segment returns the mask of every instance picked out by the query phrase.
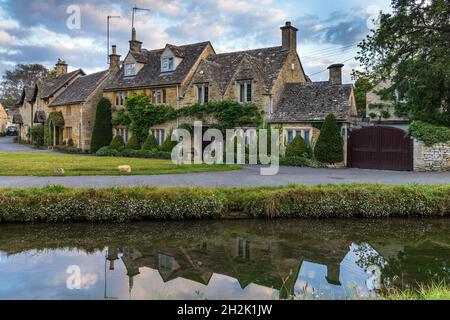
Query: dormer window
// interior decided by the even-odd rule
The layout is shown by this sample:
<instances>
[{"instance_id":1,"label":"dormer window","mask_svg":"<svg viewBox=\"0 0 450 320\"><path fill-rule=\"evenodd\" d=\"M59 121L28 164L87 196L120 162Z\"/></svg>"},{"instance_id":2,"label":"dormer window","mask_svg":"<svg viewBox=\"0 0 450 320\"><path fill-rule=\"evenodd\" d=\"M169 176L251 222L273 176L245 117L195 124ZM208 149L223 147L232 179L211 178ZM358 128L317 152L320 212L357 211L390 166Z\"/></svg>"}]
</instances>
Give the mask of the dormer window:
<instances>
[{"instance_id":1,"label":"dormer window","mask_svg":"<svg viewBox=\"0 0 450 320\"><path fill-rule=\"evenodd\" d=\"M174 62L174 58L172 57L164 57L163 59L162 57L161 70L163 72L170 72L174 70L174 66L175 66Z\"/></svg>"},{"instance_id":2,"label":"dormer window","mask_svg":"<svg viewBox=\"0 0 450 320\"><path fill-rule=\"evenodd\" d=\"M136 64L134 63L126 63L125 66L125 76L129 77L130 76L135 76L136 74Z\"/></svg>"}]
</instances>

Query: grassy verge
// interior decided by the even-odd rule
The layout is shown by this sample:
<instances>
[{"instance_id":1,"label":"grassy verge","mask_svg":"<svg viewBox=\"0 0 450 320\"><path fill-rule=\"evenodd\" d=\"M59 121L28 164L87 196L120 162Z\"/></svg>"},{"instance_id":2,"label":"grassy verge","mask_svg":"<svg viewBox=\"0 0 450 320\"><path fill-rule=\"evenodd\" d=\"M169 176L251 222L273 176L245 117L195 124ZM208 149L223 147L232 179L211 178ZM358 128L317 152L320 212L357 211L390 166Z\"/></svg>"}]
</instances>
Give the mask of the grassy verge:
<instances>
[{"instance_id":1,"label":"grassy verge","mask_svg":"<svg viewBox=\"0 0 450 320\"><path fill-rule=\"evenodd\" d=\"M450 300L450 286L445 282L447 281L443 281L439 283L433 283L429 285L423 285L416 289L409 289L403 290L395 289L391 289L385 294L381 296L381 299L386 300Z\"/></svg>"},{"instance_id":2,"label":"grassy verge","mask_svg":"<svg viewBox=\"0 0 450 320\"><path fill-rule=\"evenodd\" d=\"M313 187L297 186L261 188L221 189L193 188L146 188L142 187L103 189L70 189L57 186L38 189L0 189L0 222L74 222L78 221L101 222L120 222L146 220L222 219L243 218L363 218L417 217L450 216L450 185L432 186L417 185L401 186L368 185L314 186Z\"/></svg>"},{"instance_id":3,"label":"grassy verge","mask_svg":"<svg viewBox=\"0 0 450 320\"><path fill-rule=\"evenodd\" d=\"M168 174L191 173L234 170L240 169L242 166L232 165L191 165L179 166L175 165L169 160L138 159L103 157L74 155L56 154L52 153L46 154L22 153L0 153L0 176L62 176L54 173L56 168L63 168L65 172L64 176L101 176L110 175L114 176L125 175L147 175ZM132 174L122 173L116 168L122 165L130 165L132 168Z\"/></svg>"}]
</instances>

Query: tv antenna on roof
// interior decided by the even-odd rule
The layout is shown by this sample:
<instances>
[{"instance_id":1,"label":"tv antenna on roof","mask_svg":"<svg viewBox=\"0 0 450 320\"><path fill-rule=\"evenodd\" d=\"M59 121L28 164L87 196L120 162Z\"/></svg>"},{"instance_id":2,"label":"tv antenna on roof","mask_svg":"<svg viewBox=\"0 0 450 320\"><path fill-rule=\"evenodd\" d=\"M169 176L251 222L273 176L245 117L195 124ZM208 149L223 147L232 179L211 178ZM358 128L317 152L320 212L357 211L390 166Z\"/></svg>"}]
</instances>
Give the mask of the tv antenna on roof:
<instances>
[{"instance_id":1,"label":"tv antenna on roof","mask_svg":"<svg viewBox=\"0 0 450 320\"><path fill-rule=\"evenodd\" d=\"M142 8L140 8L135 5L133 8L132 15L132 28L134 28L135 17L135 13L139 11L151 11L150 9Z\"/></svg>"}]
</instances>

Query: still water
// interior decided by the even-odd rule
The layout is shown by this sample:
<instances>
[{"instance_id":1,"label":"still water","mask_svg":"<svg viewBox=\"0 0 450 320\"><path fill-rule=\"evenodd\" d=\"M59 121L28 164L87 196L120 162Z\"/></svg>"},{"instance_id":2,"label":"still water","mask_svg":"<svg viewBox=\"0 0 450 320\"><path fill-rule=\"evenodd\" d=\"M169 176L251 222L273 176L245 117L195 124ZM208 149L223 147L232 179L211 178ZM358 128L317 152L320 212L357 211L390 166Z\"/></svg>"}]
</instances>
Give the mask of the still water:
<instances>
[{"instance_id":1,"label":"still water","mask_svg":"<svg viewBox=\"0 0 450 320\"><path fill-rule=\"evenodd\" d=\"M450 220L445 220L333 221L236 221L165 223L143 223L127 225L0 225L0 299L260 299L323 299L374 298L387 286L412 287L435 280L448 279L450 271Z\"/></svg>"}]
</instances>

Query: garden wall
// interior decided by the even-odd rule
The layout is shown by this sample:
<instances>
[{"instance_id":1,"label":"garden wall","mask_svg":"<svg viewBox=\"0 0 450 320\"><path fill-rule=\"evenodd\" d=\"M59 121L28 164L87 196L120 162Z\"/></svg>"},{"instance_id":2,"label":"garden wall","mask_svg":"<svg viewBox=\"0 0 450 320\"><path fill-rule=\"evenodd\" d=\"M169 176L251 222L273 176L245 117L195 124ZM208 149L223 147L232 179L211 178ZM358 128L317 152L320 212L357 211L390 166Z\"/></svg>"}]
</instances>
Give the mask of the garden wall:
<instances>
[{"instance_id":1,"label":"garden wall","mask_svg":"<svg viewBox=\"0 0 450 320\"><path fill-rule=\"evenodd\" d=\"M433 146L427 146L422 142L415 139L414 142L414 171L450 171L450 142L434 144Z\"/></svg>"}]
</instances>

